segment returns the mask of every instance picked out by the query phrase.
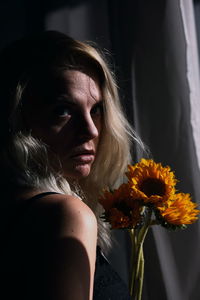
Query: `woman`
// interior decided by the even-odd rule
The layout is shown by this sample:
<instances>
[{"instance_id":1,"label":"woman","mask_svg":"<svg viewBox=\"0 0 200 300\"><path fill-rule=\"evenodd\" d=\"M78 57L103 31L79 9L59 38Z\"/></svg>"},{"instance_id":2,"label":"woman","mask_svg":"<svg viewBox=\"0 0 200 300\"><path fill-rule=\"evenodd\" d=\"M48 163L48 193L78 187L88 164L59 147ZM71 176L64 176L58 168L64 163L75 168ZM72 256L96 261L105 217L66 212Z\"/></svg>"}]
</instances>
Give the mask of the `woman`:
<instances>
[{"instance_id":1,"label":"woman","mask_svg":"<svg viewBox=\"0 0 200 300\"><path fill-rule=\"evenodd\" d=\"M123 176L130 159L130 143L136 137L122 112L114 79L105 61L96 49L88 44L82 43L57 32L48 31L38 35L15 42L2 51L0 58L0 94L2 115L0 128L1 146L1 180L2 202L1 234L3 243L1 258L1 269L4 277L3 288L7 299L54 299L58 300L71 299L129 299L128 292L122 282L103 257L99 247L104 251L110 244L109 231L100 219L101 211L97 200L103 188L113 188L123 180Z\"/></svg>"}]
</instances>

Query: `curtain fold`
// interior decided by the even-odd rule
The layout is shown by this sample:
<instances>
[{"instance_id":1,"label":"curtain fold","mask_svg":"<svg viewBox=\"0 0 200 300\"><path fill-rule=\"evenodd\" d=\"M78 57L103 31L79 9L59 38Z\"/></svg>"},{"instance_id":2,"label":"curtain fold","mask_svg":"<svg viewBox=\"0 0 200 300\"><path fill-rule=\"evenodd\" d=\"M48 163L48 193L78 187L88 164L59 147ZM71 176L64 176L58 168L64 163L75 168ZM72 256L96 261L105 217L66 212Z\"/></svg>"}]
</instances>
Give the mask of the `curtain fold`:
<instances>
[{"instance_id":1,"label":"curtain fold","mask_svg":"<svg viewBox=\"0 0 200 300\"><path fill-rule=\"evenodd\" d=\"M199 184L200 180L199 163L199 130L200 110L199 71L196 36L194 22L193 2L188 0L179 1L167 0L158 10L158 3L147 6L147 1L141 1L139 7L139 19L136 43L135 68L136 88L136 103L138 115L138 130L145 141L150 147L155 160L171 166L180 181L178 187L182 191L191 193L194 201L199 202ZM145 252L148 257L146 261L146 269L145 290L147 294L145 299L191 300L198 299L200 290L198 286L200 263L199 259L200 239L198 222L184 231L169 232L161 228L153 228L152 238L155 242L155 249L150 248L151 244L148 240L145 246ZM155 288L161 284L155 280L158 276L157 272L161 273L160 281L163 281L163 289L158 297ZM151 262L151 251L156 251L155 261ZM156 269L152 268L155 264Z\"/></svg>"}]
</instances>

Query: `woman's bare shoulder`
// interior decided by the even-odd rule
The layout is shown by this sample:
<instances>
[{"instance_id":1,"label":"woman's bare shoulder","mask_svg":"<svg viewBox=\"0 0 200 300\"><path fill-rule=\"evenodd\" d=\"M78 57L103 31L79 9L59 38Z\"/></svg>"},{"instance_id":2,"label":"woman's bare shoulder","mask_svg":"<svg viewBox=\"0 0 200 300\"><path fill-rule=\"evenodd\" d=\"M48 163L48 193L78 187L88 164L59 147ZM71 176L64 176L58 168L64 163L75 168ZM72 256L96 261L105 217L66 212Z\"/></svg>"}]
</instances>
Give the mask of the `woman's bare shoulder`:
<instances>
[{"instance_id":1,"label":"woman's bare shoulder","mask_svg":"<svg viewBox=\"0 0 200 300\"><path fill-rule=\"evenodd\" d=\"M29 220L30 225L36 230L38 229L41 233L41 230L51 232L53 235L62 236L70 235L71 237L76 236L76 237L80 236L83 237L83 232L87 232L89 229L90 235L93 231L95 236L97 229L97 221L95 216L92 210L79 198L75 196L60 194L50 194L42 197L38 199L31 205L31 209L27 213L26 220Z\"/></svg>"},{"instance_id":2,"label":"woman's bare shoulder","mask_svg":"<svg viewBox=\"0 0 200 300\"><path fill-rule=\"evenodd\" d=\"M97 223L95 215L89 207L79 198L74 196L59 194L50 194L36 200L26 214L25 227L31 242L30 246L40 250L37 252L41 254L40 262L44 260L43 253L45 253L45 262L44 273L47 284L45 287L45 293L50 294L52 299L60 300L67 299L92 299L93 291L93 285L95 266L97 234ZM50 299L48 297L44 299Z\"/></svg>"}]
</instances>

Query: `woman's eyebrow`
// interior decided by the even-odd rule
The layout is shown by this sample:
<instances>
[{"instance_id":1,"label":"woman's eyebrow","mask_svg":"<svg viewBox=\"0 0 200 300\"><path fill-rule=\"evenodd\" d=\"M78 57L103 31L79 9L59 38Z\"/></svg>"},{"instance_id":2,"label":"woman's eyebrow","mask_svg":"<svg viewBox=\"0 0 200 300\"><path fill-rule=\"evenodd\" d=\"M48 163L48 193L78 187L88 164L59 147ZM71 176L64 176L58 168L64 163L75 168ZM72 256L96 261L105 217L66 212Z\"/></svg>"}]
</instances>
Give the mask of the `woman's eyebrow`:
<instances>
[{"instance_id":1,"label":"woman's eyebrow","mask_svg":"<svg viewBox=\"0 0 200 300\"><path fill-rule=\"evenodd\" d=\"M61 103L66 102L68 104L75 105L76 103L76 99L72 97L74 96L69 95L60 95L56 97L56 102L63 102ZM104 101L102 100L104 99L93 99L95 100L94 105L102 105Z\"/></svg>"},{"instance_id":2,"label":"woman's eyebrow","mask_svg":"<svg viewBox=\"0 0 200 300\"><path fill-rule=\"evenodd\" d=\"M73 105L75 105L75 99L73 99L73 97L69 95L60 95L56 97L56 102L60 103L59 102L70 104Z\"/></svg>"},{"instance_id":3,"label":"woman's eyebrow","mask_svg":"<svg viewBox=\"0 0 200 300\"><path fill-rule=\"evenodd\" d=\"M104 101L102 100L104 99L99 99L101 100L96 101L93 106L93 107L96 106L103 106Z\"/></svg>"}]
</instances>

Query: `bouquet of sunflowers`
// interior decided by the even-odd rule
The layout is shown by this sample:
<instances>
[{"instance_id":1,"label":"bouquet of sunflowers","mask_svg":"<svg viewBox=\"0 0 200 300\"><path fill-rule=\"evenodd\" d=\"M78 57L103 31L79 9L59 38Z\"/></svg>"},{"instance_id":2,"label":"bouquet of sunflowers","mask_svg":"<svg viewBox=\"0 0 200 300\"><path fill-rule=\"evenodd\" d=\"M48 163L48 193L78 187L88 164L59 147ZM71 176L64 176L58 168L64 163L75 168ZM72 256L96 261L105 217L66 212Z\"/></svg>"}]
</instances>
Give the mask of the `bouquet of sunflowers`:
<instances>
[{"instance_id":1,"label":"bouquet of sunflowers","mask_svg":"<svg viewBox=\"0 0 200 300\"><path fill-rule=\"evenodd\" d=\"M177 180L174 175L169 166L163 167L160 163L156 163L152 160L142 159L140 162L132 166L128 166L128 171L126 174L128 182L123 184L117 189L113 191L105 191L99 200L100 204L104 207L105 211L102 217L105 221L110 223L112 229L127 229L130 234L132 247L131 268L130 284L129 285L131 298L134 300L141 300L144 272L143 244L149 228L153 225L160 225L168 229L174 230L178 228L185 229L187 225L195 222L198 218L200 212L197 208L197 204L191 201L191 194L177 193L176 186Z\"/></svg>"}]
</instances>

